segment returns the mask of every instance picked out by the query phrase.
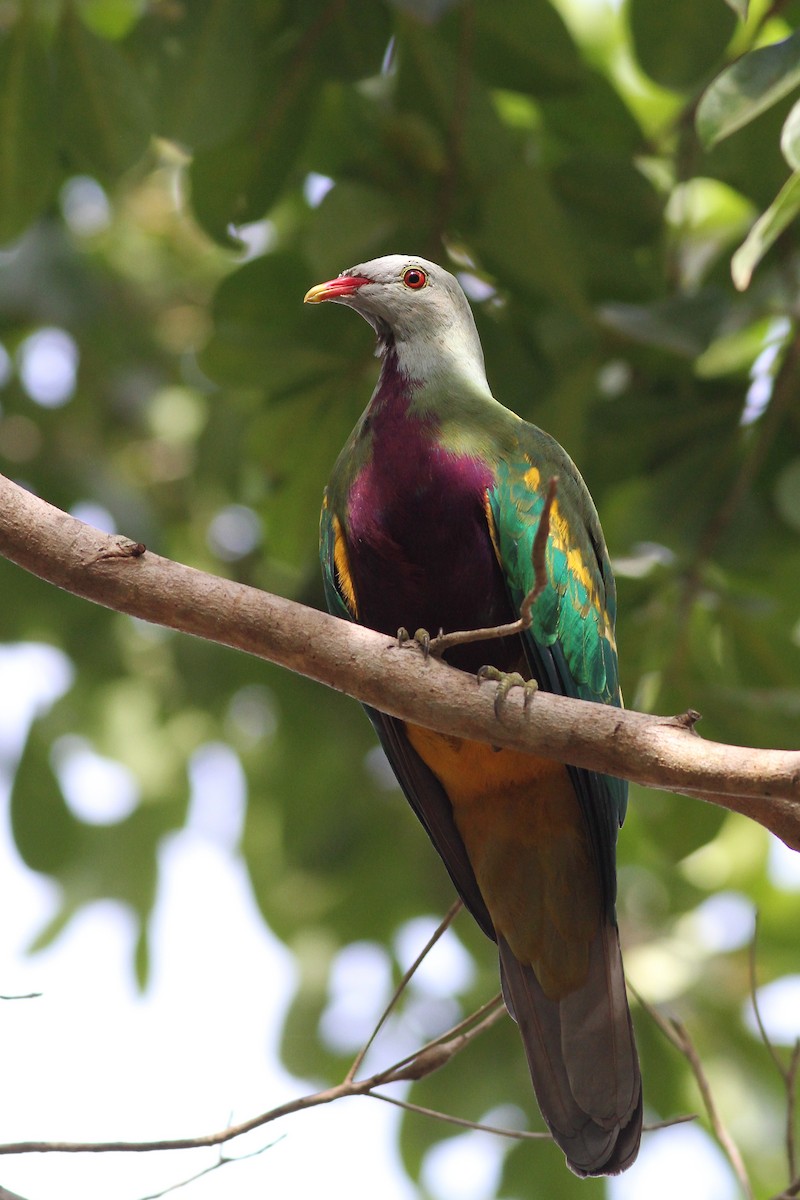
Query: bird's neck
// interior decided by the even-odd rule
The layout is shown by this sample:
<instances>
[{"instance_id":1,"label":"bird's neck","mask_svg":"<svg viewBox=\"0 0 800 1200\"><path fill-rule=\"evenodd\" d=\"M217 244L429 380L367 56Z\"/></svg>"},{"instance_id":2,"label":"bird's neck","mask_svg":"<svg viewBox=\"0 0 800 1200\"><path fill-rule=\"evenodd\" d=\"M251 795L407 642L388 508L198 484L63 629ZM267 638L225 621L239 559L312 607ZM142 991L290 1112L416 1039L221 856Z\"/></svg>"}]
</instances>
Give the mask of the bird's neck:
<instances>
[{"instance_id":1,"label":"bird's neck","mask_svg":"<svg viewBox=\"0 0 800 1200\"><path fill-rule=\"evenodd\" d=\"M426 371L424 359L403 356L401 343L388 340L383 347L380 377L360 430L361 436L368 435L375 454L390 448L401 466L407 457L427 453L424 447L435 446L458 455L491 459L500 448L515 441L520 418L498 403L491 394L484 372L482 354L478 345L479 362L440 354L433 370Z\"/></svg>"},{"instance_id":2,"label":"bird's neck","mask_svg":"<svg viewBox=\"0 0 800 1200\"><path fill-rule=\"evenodd\" d=\"M416 395L423 386L422 381L414 378L400 368L397 352L393 343L386 343L381 347L382 361L380 374L368 410L370 427L405 420L409 415Z\"/></svg>"},{"instance_id":3,"label":"bird's neck","mask_svg":"<svg viewBox=\"0 0 800 1200\"><path fill-rule=\"evenodd\" d=\"M378 354L383 358L383 368L379 385L394 386L394 376L399 375L413 390L418 404L433 407L444 398L453 396L478 397L494 402L486 377L482 347L470 312L467 319L448 325L438 325L426 331L415 328L411 334L401 328L391 331L385 326L378 329Z\"/></svg>"}]
</instances>

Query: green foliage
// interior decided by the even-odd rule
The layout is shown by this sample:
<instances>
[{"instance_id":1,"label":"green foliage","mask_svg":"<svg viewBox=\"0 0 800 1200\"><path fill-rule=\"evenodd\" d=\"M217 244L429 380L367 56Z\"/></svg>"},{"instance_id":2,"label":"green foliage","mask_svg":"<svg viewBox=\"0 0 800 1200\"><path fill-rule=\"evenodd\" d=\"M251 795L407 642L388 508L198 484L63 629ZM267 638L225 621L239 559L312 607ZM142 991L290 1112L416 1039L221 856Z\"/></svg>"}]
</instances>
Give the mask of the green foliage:
<instances>
[{"instance_id":1,"label":"green foliage","mask_svg":"<svg viewBox=\"0 0 800 1200\"><path fill-rule=\"evenodd\" d=\"M736 26L735 14L712 0L675 0L669 5L655 5L648 0L630 0L628 8L631 31L637 62L650 78L664 87L680 90L688 88L697 83L719 63Z\"/></svg>"},{"instance_id":2,"label":"green foliage","mask_svg":"<svg viewBox=\"0 0 800 1200\"><path fill-rule=\"evenodd\" d=\"M800 33L795 33L781 41L750 51L720 74L704 94L697 111L697 130L704 143L710 147L751 121L800 85Z\"/></svg>"},{"instance_id":3,"label":"green foliage","mask_svg":"<svg viewBox=\"0 0 800 1200\"><path fill-rule=\"evenodd\" d=\"M42 211L52 194L56 163L53 133L51 85L47 62L35 23L23 14L0 44L0 78L4 81L0 101L0 122L3 133L0 149L0 240L7 242L22 233L32 219Z\"/></svg>"},{"instance_id":4,"label":"green foliage","mask_svg":"<svg viewBox=\"0 0 800 1200\"><path fill-rule=\"evenodd\" d=\"M798 117L799 7L733 0L630 0L625 9L525 0L387 4L380 0L206 0L194 3L66 2L5 4L0 32L0 299L0 380L0 468L65 508L101 504L120 531L173 558L322 606L316 551L318 498L334 458L367 399L376 371L370 330L339 309L303 310L308 286L382 252L417 250L468 274L491 382L501 400L554 433L578 462L597 503L618 574L620 666L628 705L664 713L699 707L704 736L765 746L794 745L800 707L797 584L800 573L800 434L796 329ZM58 592L0 561L3 639L58 645L76 667L68 693L35 724L16 773L11 822L24 861L61 884L62 909L42 941L91 900L108 895L125 901L147 929L162 838L185 821L190 757L207 741L227 740L246 769L250 803L241 847L265 921L298 953L300 985L285 1028L284 1057L294 1070L334 1080L348 1060L319 1035L330 966L341 946L368 937L389 946L403 921L447 908L452 888L412 815L375 769L372 731L355 703L222 649L154 632ZM745 949L718 950L702 938L694 911L720 889L745 894L762 910L761 979L797 971L797 903L772 880L763 832L698 802L635 789L620 846L620 913L626 960L639 989L681 1011L708 1057L722 1108L731 1100L719 1062L772 1111L781 1103L768 1061L741 1020L747 985ZM508 1024L412 1090L416 1101L476 1119L509 1102L537 1121L518 1041ZM74 735L128 768L139 792L135 812L119 822L93 826L70 807L56 749ZM697 1106L687 1068L637 1011L648 1109L662 1118ZM507 1152L500 1194L527 1197L534 1169L542 1195L601 1194L604 1185L568 1179L553 1148L520 1145ZM77 360L76 387L44 401L27 371L40 333L53 326L70 336ZM496 990L494 952L464 918L457 929L477 965L475 980L456 999L465 1011ZM778 1145L745 1128L736 1131L763 1193L786 1186ZM410 1116L402 1125L401 1150L413 1176L445 1127ZM239 519L248 537L224 532Z\"/></svg>"},{"instance_id":5,"label":"green foliage","mask_svg":"<svg viewBox=\"0 0 800 1200\"><path fill-rule=\"evenodd\" d=\"M748 287L751 280L753 271L772 245L794 219L800 209L800 172L795 171L782 189L773 203L752 227L745 241L733 257L731 266L734 283L742 290Z\"/></svg>"},{"instance_id":6,"label":"green foliage","mask_svg":"<svg viewBox=\"0 0 800 1200\"><path fill-rule=\"evenodd\" d=\"M696 121L698 134L705 145L710 148L753 121L796 90L800 84L800 31L781 40L749 51L722 72L705 92L698 106ZM732 261L732 274L735 285L742 291L749 286L753 271L776 240L800 212L800 190L795 173L789 179L755 225ZM781 132L780 145L784 158L796 172L798 167L798 118L795 104L787 116Z\"/></svg>"}]
</instances>

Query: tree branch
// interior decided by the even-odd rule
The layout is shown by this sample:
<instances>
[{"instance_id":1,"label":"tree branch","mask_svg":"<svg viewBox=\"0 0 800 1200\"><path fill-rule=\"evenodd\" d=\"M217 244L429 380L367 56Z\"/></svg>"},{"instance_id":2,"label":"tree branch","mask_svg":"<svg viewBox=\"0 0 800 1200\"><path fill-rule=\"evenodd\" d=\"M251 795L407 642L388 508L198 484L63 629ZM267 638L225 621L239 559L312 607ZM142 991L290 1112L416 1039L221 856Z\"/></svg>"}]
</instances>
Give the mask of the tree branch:
<instances>
[{"instance_id":1,"label":"tree branch","mask_svg":"<svg viewBox=\"0 0 800 1200\"><path fill-rule=\"evenodd\" d=\"M766 826L793 849L800 849L800 752L728 746L698 739L693 730L694 716L655 717L540 692L526 714L521 697L511 693L502 707L501 721L495 716L491 689L480 689L472 677L396 644L396 640L267 593L201 572L142 550L141 544L100 533L0 476L0 554L50 583L112 609L250 653L304 675L388 713L449 734L518 749L661 788L692 795L746 815Z\"/></svg>"},{"instance_id":2,"label":"tree branch","mask_svg":"<svg viewBox=\"0 0 800 1200\"><path fill-rule=\"evenodd\" d=\"M628 983L629 988L639 1003L666 1037L686 1059L692 1071L699 1090L714 1134L736 1175L746 1199L754 1200L754 1193L744 1161L737 1145L724 1122L713 1095L709 1081L696 1047L685 1025L675 1018L666 1018Z\"/></svg>"},{"instance_id":3,"label":"tree branch","mask_svg":"<svg viewBox=\"0 0 800 1200\"><path fill-rule=\"evenodd\" d=\"M341 1083L319 1092L302 1096L244 1121L207 1134L194 1137L140 1142L123 1141L101 1142L56 1142L32 1141L0 1144L0 1156L35 1153L91 1153L146 1152L196 1149L222 1145L285 1116L347 1097L364 1095L390 1103L396 1103L430 1117L467 1128L490 1128L465 1119L411 1105L375 1091L376 1087L402 1081L418 1080L442 1068L455 1056L467 1048L470 1043L507 1014L500 994L433 1040L406 1057L364 1079L355 1079L355 1071L374 1041L389 1014L394 1010L419 966L462 907L460 900L452 906L402 979L352 1067ZM492 1126L490 1131L508 1137L551 1140L550 1133L526 1133ZM204 1174L234 1160L223 1155ZM144 1200L152 1200L172 1189L168 1188ZM9 1193L10 1200L24 1200ZM0 1187L0 1200L4 1200L4 1194Z\"/></svg>"},{"instance_id":4,"label":"tree branch","mask_svg":"<svg viewBox=\"0 0 800 1200\"><path fill-rule=\"evenodd\" d=\"M794 1181L797 1177L797 1159L795 1134L797 1097L797 1078L800 1067L800 1039L795 1040L788 1065L784 1065L766 1029L760 1008L758 993L757 968L757 945L759 929L759 914L756 910L753 935L750 946L749 960L751 1001L757 1026L762 1040L783 1082L787 1097L786 1110L785 1137L789 1178Z\"/></svg>"},{"instance_id":5,"label":"tree branch","mask_svg":"<svg viewBox=\"0 0 800 1200\"><path fill-rule=\"evenodd\" d=\"M356 1056L346 1076L347 1081L354 1079L375 1039L395 1007L400 996L424 959L449 927L464 905L459 897L452 905L426 944L401 979L384 1009L371 1034Z\"/></svg>"}]
</instances>

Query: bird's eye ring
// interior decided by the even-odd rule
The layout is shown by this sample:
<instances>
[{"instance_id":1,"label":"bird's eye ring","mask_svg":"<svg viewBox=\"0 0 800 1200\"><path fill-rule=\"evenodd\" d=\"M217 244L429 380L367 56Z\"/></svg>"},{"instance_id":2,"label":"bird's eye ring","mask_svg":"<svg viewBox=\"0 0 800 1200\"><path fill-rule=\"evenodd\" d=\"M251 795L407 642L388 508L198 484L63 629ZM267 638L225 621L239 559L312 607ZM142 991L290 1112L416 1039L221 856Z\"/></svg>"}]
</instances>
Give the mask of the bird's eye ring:
<instances>
[{"instance_id":1,"label":"bird's eye ring","mask_svg":"<svg viewBox=\"0 0 800 1200\"><path fill-rule=\"evenodd\" d=\"M405 286L413 290L418 290L426 286L428 279L427 274L419 268L409 268L404 273L402 278Z\"/></svg>"}]
</instances>

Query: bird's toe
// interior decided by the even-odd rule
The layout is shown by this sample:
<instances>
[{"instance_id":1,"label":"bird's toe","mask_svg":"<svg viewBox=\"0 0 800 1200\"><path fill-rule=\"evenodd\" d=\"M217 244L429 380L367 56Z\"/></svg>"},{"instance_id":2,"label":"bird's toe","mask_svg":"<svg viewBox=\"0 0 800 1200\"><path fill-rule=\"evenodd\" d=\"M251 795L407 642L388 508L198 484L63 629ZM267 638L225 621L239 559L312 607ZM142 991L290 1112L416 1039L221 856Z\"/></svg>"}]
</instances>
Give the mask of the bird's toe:
<instances>
[{"instance_id":1,"label":"bird's toe","mask_svg":"<svg viewBox=\"0 0 800 1200\"><path fill-rule=\"evenodd\" d=\"M513 687L521 687L524 692L523 707L526 708L538 689L538 685L535 679L526 679L517 672L504 672L493 666L487 665L480 668L476 675L479 684L486 681L492 681L497 683L497 687L494 702L495 715L499 720L504 701Z\"/></svg>"},{"instance_id":2,"label":"bird's toe","mask_svg":"<svg viewBox=\"0 0 800 1200\"><path fill-rule=\"evenodd\" d=\"M406 645L412 643L417 645L422 652L424 658L427 659L431 652L432 640L428 631L423 628L417 629L412 637L405 627L399 627L397 635L397 643L400 648Z\"/></svg>"}]
</instances>

